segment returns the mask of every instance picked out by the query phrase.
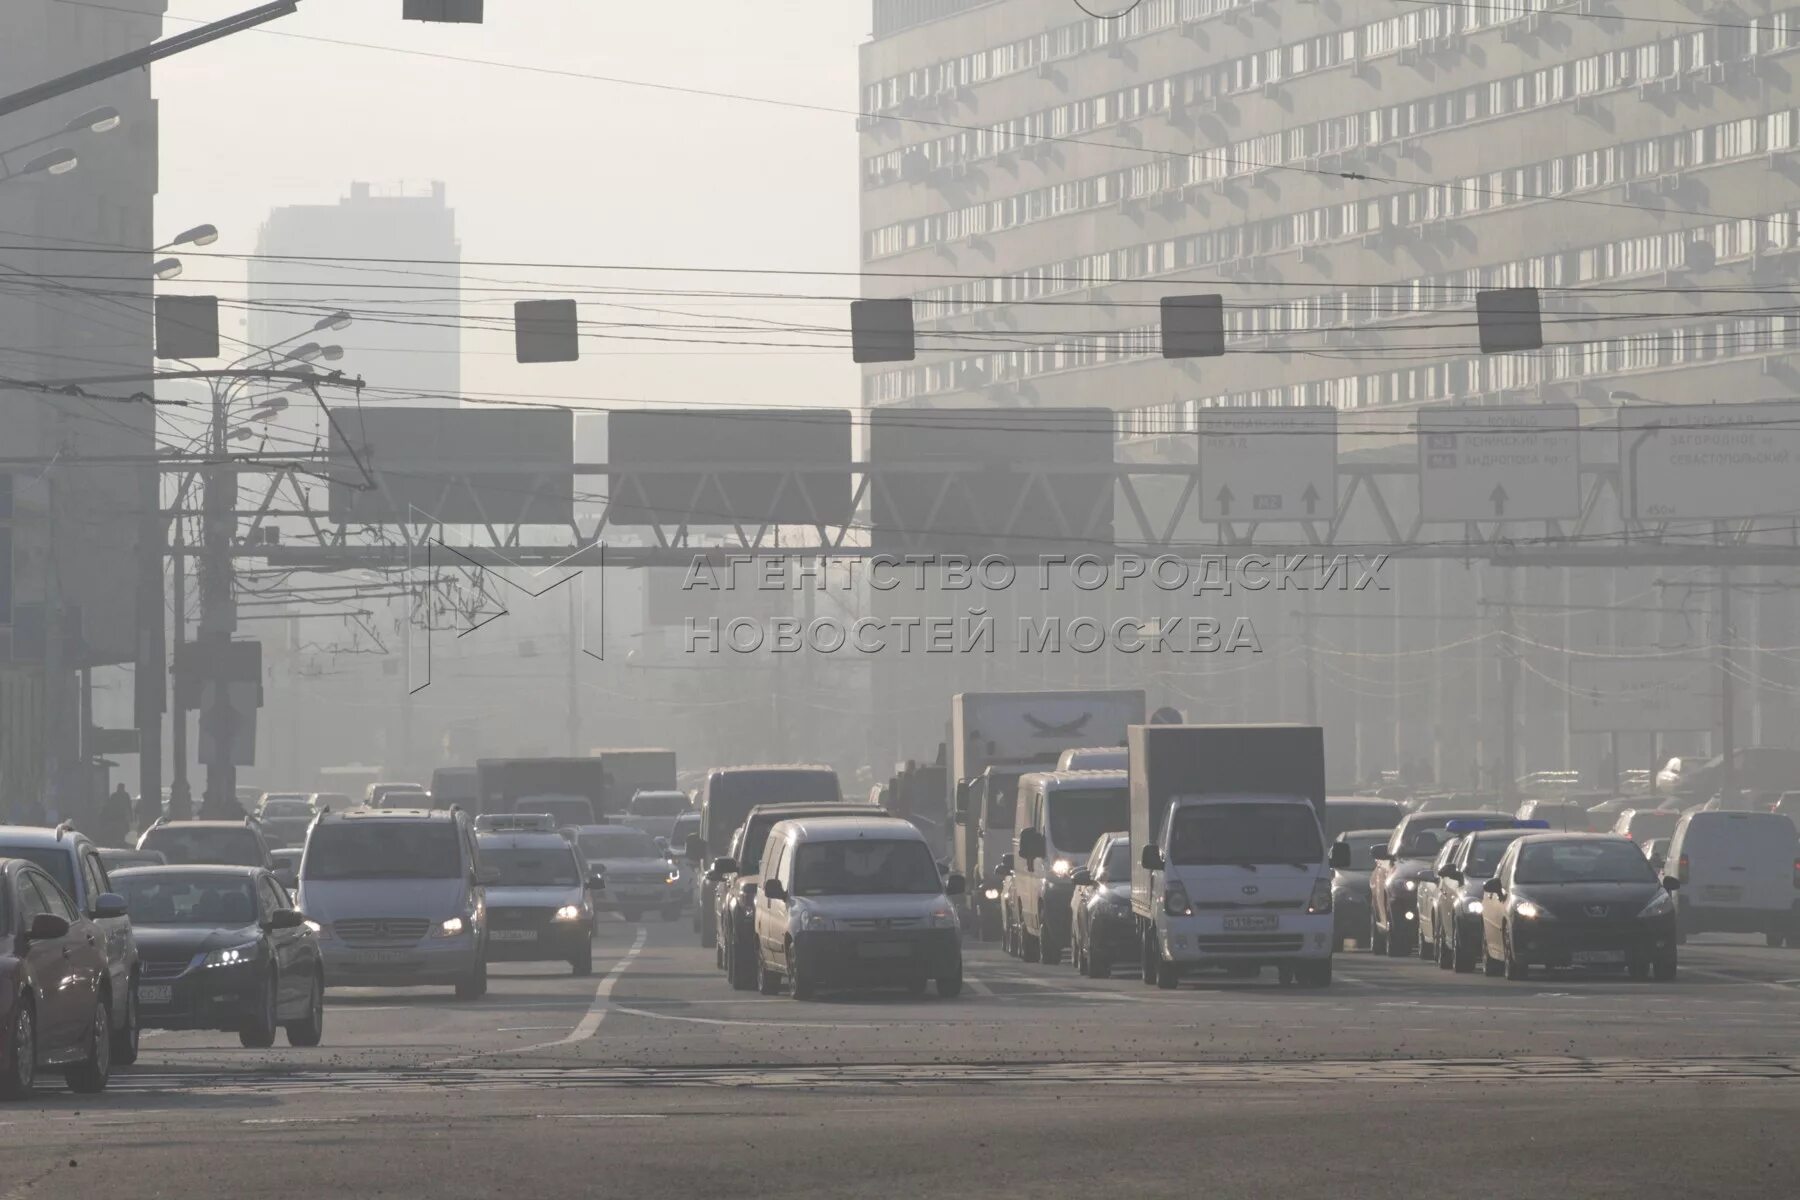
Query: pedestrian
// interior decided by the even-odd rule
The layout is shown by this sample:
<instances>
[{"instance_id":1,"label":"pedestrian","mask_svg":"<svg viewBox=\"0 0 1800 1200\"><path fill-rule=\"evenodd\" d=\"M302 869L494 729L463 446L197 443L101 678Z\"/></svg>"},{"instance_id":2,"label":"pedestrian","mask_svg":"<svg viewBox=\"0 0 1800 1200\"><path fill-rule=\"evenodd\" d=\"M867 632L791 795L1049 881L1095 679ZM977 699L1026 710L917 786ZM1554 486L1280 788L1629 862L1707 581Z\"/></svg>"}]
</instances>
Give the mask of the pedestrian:
<instances>
[{"instance_id":1,"label":"pedestrian","mask_svg":"<svg viewBox=\"0 0 1800 1200\"><path fill-rule=\"evenodd\" d=\"M132 799L121 781L101 802L97 819L94 824L95 839L103 846L122 846L129 835L129 829L132 817Z\"/></svg>"},{"instance_id":2,"label":"pedestrian","mask_svg":"<svg viewBox=\"0 0 1800 1200\"><path fill-rule=\"evenodd\" d=\"M177 779L171 788L168 818L173 821L189 820L193 818L193 809L191 789L186 779Z\"/></svg>"}]
</instances>

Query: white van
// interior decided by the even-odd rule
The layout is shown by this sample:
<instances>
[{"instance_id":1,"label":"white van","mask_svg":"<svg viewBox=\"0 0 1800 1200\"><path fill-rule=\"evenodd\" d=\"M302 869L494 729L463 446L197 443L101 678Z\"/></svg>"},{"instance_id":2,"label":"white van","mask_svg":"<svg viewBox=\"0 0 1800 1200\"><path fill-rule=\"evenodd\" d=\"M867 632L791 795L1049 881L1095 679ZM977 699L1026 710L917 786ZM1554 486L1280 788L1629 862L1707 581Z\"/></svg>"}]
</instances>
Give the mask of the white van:
<instances>
[{"instance_id":1,"label":"white van","mask_svg":"<svg viewBox=\"0 0 1800 1200\"><path fill-rule=\"evenodd\" d=\"M1706 932L1762 932L1770 947L1800 937L1800 863L1796 862L1797 841L1795 825L1785 817L1771 812L1705 811L1683 815L1671 837L1667 865L1683 885L1677 896L1679 937Z\"/></svg>"},{"instance_id":2,"label":"white van","mask_svg":"<svg viewBox=\"0 0 1800 1200\"><path fill-rule=\"evenodd\" d=\"M1011 889L1015 911L1005 914L1005 947L1027 962L1058 963L1070 942L1074 869L1087 861L1101 836L1129 826L1129 783L1126 769L1111 770L1074 770L1028 774L1020 780L1015 821Z\"/></svg>"},{"instance_id":3,"label":"white van","mask_svg":"<svg viewBox=\"0 0 1800 1200\"><path fill-rule=\"evenodd\" d=\"M960 927L950 899L963 893L964 879L954 874L942 880L926 839L912 824L898 818L840 816L784 820L771 829L762 857L763 881L755 900L754 927L757 944L759 989L767 996L777 993L784 979L795 999L808 999L821 987L903 986L917 996L933 980L940 997L955 997L963 986Z\"/></svg>"}]
</instances>

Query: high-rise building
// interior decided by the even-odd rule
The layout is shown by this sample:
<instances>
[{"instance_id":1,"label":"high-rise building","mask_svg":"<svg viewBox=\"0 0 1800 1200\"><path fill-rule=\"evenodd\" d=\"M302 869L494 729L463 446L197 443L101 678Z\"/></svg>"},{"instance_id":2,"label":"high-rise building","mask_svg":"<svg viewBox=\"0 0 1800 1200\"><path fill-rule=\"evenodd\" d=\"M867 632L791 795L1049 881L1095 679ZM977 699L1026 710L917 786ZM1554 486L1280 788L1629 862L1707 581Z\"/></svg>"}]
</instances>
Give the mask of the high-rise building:
<instances>
[{"instance_id":1,"label":"high-rise building","mask_svg":"<svg viewBox=\"0 0 1800 1200\"><path fill-rule=\"evenodd\" d=\"M66 812L81 814L105 779L86 740L77 671L135 661L161 629L140 629L139 616L159 614L153 408L121 399L148 393L153 365L150 259L157 178L157 116L148 72L135 71L95 83L0 119L0 227L6 230L0 265L0 442L13 466L0 466L0 724L0 814L39 798ZM35 0L7 4L0 70L9 91L87 66L153 41L160 33L165 0L124 0L99 8ZM136 381L88 386L89 399L6 386L7 382L96 378L125 377ZM150 686L143 701L155 705L159 691Z\"/></svg>"},{"instance_id":2,"label":"high-rise building","mask_svg":"<svg viewBox=\"0 0 1800 1200\"><path fill-rule=\"evenodd\" d=\"M1677 23L1617 19L1580 1L1277 4L1270 0L874 0L874 38L862 47L861 190L865 294L911 297L922 338L918 361L865 367L864 401L871 406L1110 405L1128 453L1159 454L1193 433L1202 407L1326 405L1342 410L1403 410L1427 403L1573 403L1601 421L1621 402L1749 400L1792 392L1800 328L1765 292L1793 286L1800 188L1800 133L1790 75L1800 57L1799 9L1763 0ZM1355 725L1359 766L1395 765L1424 752L1425 741L1474 745L1482 730L1434 726L1458 680L1414 671L1422 644L1458 643L1453 674L1492 680L1495 665L1451 617L1405 618L1452 608L1493 619L1498 595L1539 609L1653 589L1650 575L1540 570L1516 592L1479 572L1411 565L1389 621L1320 613L1319 638L1331 640L1337 711ZM1474 343L1474 289L1524 285L1545 288L1546 350L1484 357ZM1180 290L1224 294L1229 354L1197 364L1162 359L1157 300ZM1527 661L1526 759L1567 756L1558 660ZM1778 682L1756 692L1756 726L1777 731L1788 706ZM1764 633L1793 628L1793 599L1754 600ZM1481 713L1480 685L1459 697Z\"/></svg>"}]
</instances>

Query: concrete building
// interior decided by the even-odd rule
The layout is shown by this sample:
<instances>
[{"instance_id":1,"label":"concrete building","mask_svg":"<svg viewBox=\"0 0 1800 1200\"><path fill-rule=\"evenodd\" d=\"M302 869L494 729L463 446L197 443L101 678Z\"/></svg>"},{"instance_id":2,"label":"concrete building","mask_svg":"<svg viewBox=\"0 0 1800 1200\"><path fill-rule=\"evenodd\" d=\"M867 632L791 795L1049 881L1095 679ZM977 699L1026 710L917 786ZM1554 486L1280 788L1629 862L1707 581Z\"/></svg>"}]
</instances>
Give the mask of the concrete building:
<instances>
[{"instance_id":1,"label":"concrete building","mask_svg":"<svg viewBox=\"0 0 1800 1200\"><path fill-rule=\"evenodd\" d=\"M867 406L1113 406L1128 456L1191 455L1196 411L1209 406L1331 405L1343 412L1405 411L1426 403L1576 403L1588 422L1607 420L1620 401L1748 400L1792 393L1800 329L1780 305L1710 289L1792 287L1800 181L1792 8L1756 0L1714 25L1609 20L1584 4L1279 4L1269 0L1149 0L1085 5L1117 19L1093 18L1067 0L873 0L873 39L862 47L861 190L865 295L911 297L922 338L917 362L865 368ZM1607 749L1566 732L1567 645L1710 645L1706 599L1668 590L1670 571L1500 571L1411 562L1395 568L1391 615L1374 621L1366 601L1299 616L1286 598L1254 609L1267 646L1305 646L1284 665L1190 685L1202 716L1293 717L1299 657L1312 659L1322 718L1354 734L1332 754L1359 774L1455 750L1439 774L1493 785L1502 602L1512 601L1521 749L1515 766L1592 766ZM1546 288L1546 351L1483 357L1474 344L1473 289L1524 285ZM1157 301L1184 290L1225 294L1229 354L1197 365L1161 359ZM1761 673L1744 681L1739 739L1794 740L1793 663L1758 652ZM1734 637L1782 647L1795 641L1794 592L1771 588L1741 600ZM1652 746L1622 748L1626 766L1648 766Z\"/></svg>"},{"instance_id":2,"label":"concrete building","mask_svg":"<svg viewBox=\"0 0 1800 1200\"><path fill-rule=\"evenodd\" d=\"M83 686L90 667L133 663L156 648L162 626L139 618L159 613L160 562L153 549L156 485L152 407L108 398L147 392L153 364L150 263L157 175L157 114L147 71L117 76L0 119L0 222L7 248L0 252L0 377L9 383L136 375L140 383L91 386L92 398L58 396L0 383L0 443L10 464L0 467L0 766L0 817L37 800L66 813L84 814L105 787L105 771L94 766ZM0 71L12 91L147 44L160 35L164 0L123 0L100 9L41 0L15 0L6 7ZM148 671L139 716L160 705L160 672ZM106 465L83 465L80 460L111 457Z\"/></svg>"}]
</instances>

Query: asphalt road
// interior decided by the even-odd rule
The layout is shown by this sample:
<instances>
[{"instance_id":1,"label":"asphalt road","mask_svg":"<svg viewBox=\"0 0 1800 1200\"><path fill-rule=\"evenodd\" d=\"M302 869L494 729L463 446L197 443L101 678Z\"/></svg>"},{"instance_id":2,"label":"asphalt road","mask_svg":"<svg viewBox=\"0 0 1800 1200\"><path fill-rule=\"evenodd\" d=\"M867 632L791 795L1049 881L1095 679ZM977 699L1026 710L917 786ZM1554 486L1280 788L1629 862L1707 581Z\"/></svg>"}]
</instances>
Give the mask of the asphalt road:
<instances>
[{"instance_id":1,"label":"asphalt road","mask_svg":"<svg viewBox=\"0 0 1800 1200\"><path fill-rule=\"evenodd\" d=\"M384 1195L405 1197L712 1194L732 1186L793 1195L918 1196L926 1188L1073 1190L1089 1181L1121 1195L1225 1194L1384 1195L1452 1189L1459 1195L1790 1194L1800 1171L1800 954L1722 936L1690 940L1674 983L1637 983L1601 973L1557 972L1520 983L1441 971L1426 962L1343 953L1328 992L1202 976L1167 994L1124 974L1102 982L970 947L965 995L954 1001L883 994L802 1001L731 991L686 924L603 925L591 979L552 966L495 966L487 998L457 1002L448 990L332 990L322 1048L245 1051L231 1034L151 1032L140 1061L96 1101L46 1087L29 1102L0 1107L0 1199L89 1193L85 1177L130 1178L140 1196Z\"/></svg>"}]
</instances>

